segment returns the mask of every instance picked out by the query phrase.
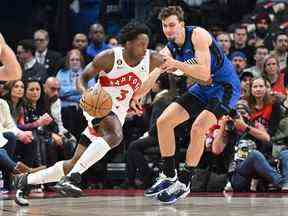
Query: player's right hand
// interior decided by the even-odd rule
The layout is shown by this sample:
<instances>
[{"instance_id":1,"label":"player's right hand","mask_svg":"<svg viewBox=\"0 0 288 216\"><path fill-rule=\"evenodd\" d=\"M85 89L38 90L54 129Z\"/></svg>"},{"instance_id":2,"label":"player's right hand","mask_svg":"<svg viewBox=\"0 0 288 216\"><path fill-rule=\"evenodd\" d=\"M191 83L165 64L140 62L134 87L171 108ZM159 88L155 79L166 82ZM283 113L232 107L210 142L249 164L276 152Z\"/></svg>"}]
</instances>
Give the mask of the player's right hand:
<instances>
[{"instance_id":1,"label":"player's right hand","mask_svg":"<svg viewBox=\"0 0 288 216\"><path fill-rule=\"evenodd\" d=\"M130 102L130 108L134 111L136 115L141 116L143 115L143 109L139 99L136 99L132 98Z\"/></svg>"}]
</instances>

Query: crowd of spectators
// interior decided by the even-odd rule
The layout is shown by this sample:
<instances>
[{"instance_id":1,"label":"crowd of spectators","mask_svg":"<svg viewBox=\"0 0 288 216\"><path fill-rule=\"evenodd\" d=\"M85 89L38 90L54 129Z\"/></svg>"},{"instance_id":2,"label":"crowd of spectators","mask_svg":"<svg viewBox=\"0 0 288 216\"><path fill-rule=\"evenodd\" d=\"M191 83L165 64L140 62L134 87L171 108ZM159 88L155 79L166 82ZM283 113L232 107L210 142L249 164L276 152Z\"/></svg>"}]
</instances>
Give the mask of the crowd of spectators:
<instances>
[{"instance_id":1,"label":"crowd of spectators","mask_svg":"<svg viewBox=\"0 0 288 216\"><path fill-rule=\"evenodd\" d=\"M213 191L230 190L239 191L279 189L288 190L288 184L282 184L288 181L288 154L286 150L288 143L288 97L288 72L287 68L288 56L288 13L288 3L284 1L258 1L253 11L241 16L241 20L226 27L218 23L205 26L221 45L224 51L235 67L241 81L242 95L237 107L238 116L225 116L216 127L207 132L207 139L205 143L205 151L197 172L192 181L192 191ZM17 42L15 52L22 67L23 74L22 79L0 84L0 165L5 177L5 189L12 190L9 174L51 166L57 161L72 157L81 131L88 125L79 106L80 94L76 87L76 81L87 64L101 51L118 46L116 33L124 23L129 21L127 15L117 23L120 11L126 9L121 7L110 7L107 3L105 10L111 17L100 23L90 22L89 28L74 34L67 52L52 50L49 45L51 39L47 30L38 28L31 37ZM131 188L146 188L150 186L155 174L161 164L157 137L156 120L165 108L194 83L189 77L165 74L161 76L149 94L142 99L144 110L143 116L137 116L132 112L128 113L124 127L124 139L122 144L91 168L84 180L91 187L112 187L107 176L107 162L126 163L126 179L116 187ZM135 5L134 16L147 23L151 29L151 48L157 51L164 47L165 41L161 38L160 25L155 16L161 6L180 2L186 11L197 11L202 1L155 1L147 3L151 11L147 15ZM176 128L177 154L177 161L180 166L185 157L183 153L189 141L190 121ZM223 148L215 149L213 145L216 136L221 140ZM91 1L92 8L99 12L99 1ZM71 1L71 6L76 14L79 2ZM186 25L196 24L191 17L187 17ZM92 86L98 81L96 77L88 83ZM126 7L128 14L132 13L130 7ZM210 1L203 1L202 3L207 6ZM93 176L97 179L96 183L91 180Z\"/></svg>"}]
</instances>

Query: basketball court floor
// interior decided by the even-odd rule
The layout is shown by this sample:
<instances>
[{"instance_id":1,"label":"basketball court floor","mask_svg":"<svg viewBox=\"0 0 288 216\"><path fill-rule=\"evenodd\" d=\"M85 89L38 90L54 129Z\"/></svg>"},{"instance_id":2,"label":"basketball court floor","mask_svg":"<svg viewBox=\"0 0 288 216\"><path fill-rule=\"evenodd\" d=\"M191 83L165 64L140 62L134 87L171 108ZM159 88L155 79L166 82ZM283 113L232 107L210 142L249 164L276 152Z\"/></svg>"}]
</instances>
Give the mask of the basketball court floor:
<instances>
[{"instance_id":1,"label":"basketball court floor","mask_svg":"<svg viewBox=\"0 0 288 216\"><path fill-rule=\"evenodd\" d=\"M248 216L255 215L259 216L266 215L273 216L288 215L288 194L281 194L277 193L267 194L255 194L251 193L239 194L205 193L193 193L185 199L179 201L173 205L165 205L161 204L155 200L143 197L143 191L135 190L91 190L85 192L85 196L78 198L65 198L57 196L55 193L33 194L28 207L19 207L13 202L14 194L6 195L2 195L0 202L0 215L3 216L64 216L88 216L92 215L107 216L179 216L202 215L223 216L227 215L232 216Z\"/></svg>"}]
</instances>

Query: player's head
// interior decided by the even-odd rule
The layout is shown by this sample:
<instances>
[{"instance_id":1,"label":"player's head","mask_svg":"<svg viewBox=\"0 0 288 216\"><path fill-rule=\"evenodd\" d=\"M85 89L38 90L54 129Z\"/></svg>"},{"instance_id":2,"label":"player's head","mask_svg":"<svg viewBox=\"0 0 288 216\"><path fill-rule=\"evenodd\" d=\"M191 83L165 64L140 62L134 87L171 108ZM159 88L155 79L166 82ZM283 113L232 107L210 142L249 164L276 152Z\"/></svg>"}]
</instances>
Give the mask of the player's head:
<instances>
[{"instance_id":1,"label":"player's head","mask_svg":"<svg viewBox=\"0 0 288 216\"><path fill-rule=\"evenodd\" d=\"M145 54L149 44L149 28L144 24L136 22L130 22L121 29L118 39L119 39L119 43L133 56L137 58L142 58Z\"/></svg>"},{"instance_id":2,"label":"player's head","mask_svg":"<svg viewBox=\"0 0 288 216\"><path fill-rule=\"evenodd\" d=\"M175 40L184 30L185 25L184 20L184 12L180 6L170 6L163 8L160 12L158 16L162 23L162 28L164 33L168 40Z\"/></svg>"}]
</instances>

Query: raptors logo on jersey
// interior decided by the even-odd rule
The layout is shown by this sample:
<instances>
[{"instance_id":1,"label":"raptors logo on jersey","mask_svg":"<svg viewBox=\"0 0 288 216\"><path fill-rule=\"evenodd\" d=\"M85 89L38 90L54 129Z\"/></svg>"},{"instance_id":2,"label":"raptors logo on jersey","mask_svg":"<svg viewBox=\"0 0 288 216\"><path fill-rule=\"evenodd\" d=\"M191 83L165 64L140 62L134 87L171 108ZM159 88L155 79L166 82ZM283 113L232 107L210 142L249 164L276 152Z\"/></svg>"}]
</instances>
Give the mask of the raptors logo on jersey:
<instances>
[{"instance_id":1,"label":"raptors logo on jersey","mask_svg":"<svg viewBox=\"0 0 288 216\"><path fill-rule=\"evenodd\" d=\"M114 54L114 65L112 69L109 73L101 72L99 75L99 80L97 84L104 88L111 96L113 103L112 110L118 117L123 125L127 111L129 108L129 104L134 92L135 92L148 77L149 71L149 67L150 53L148 49L146 54L138 65L134 67L129 66L123 59L123 47L117 47L113 48Z\"/></svg>"}]
</instances>

